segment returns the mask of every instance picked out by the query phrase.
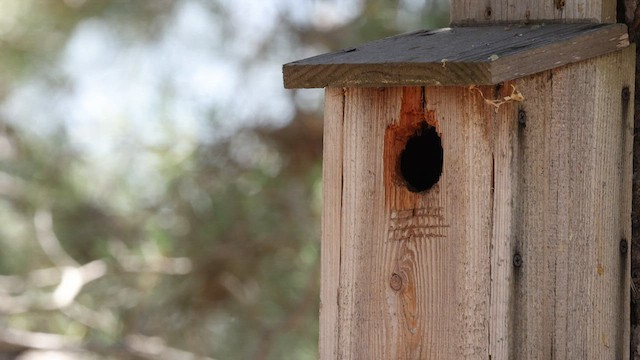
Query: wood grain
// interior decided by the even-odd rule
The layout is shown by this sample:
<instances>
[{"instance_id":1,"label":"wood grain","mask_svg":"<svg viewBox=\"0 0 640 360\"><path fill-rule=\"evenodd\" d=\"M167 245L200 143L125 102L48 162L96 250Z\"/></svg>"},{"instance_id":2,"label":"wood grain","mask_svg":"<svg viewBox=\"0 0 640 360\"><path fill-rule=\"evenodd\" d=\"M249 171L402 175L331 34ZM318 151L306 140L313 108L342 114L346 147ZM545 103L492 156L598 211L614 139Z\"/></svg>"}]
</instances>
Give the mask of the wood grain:
<instances>
[{"instance_id":1,"label":"wood grain","mask_svg":"<svg viewBox=\"0 0 640 360\"><path fill-rule=\"evenodd\" d=\"M527 100L522 104L527 116L526 127L520 129L516 140L514 172L518 179L514 200L516 227L514 248L522 254L523 266L513 274L514 290L512 306L514 329L510 358L533 359L573 359L628 358L629 270L628 256L619 252L619 240L630 237L630 195L632 126L629 117L629 105L621 101L621 91L627 85L633 92L633 49L539 74L517 83Z\"/></svg>"},{"instance_id":2,"label":"wood grain","mask_svg":"<svg viewBox=\"0 0 640 360\"><path fill-rule=\"evenodd\" d=\"M517 214L514 210L514 199L517 189L517 183L518 175L514 168L517 163L515 148L515 143L519 128L517 120L518 102L509 102L500 106L497 112L487 117L487 121L491 122L493 131L491 137L493 166L492 201L492 229L490 263L490 285L489 342L491 359L510 359L510 347L513 343L515 333L513 317L515 309L513 308L514 294L513 278L514 274L513 258L517 251L515 244L517 229ZM495 98L499 99L509 95L516 84L510 82L503 85Z\"/></svg>"},{"instance_id":3,"label":"wood grain","mask_svg":"<svg viewBox=\"0 0 640 360\"><path fill-rule=\"evenodd\" d=\"M321 269L320 314L319 352L322 359L337 359L339 332L338 320L339 316L338 295L340 283L340 271L342 190L343 143L344 97L344 90L340 88L326 88L325 93L325 117L323 133L323 192L324 210L322 216Z\"/></svg>"},{"instance_id":4,"label":"wood grain","mask_svg":"<svg viewBox=\"0 0 640 360\"><path fill-rule=\"evenodd\" d=\"M337 339L336 357L331 343L321 344L321 359L399 359L488 358L489 308L490 252L492 201L492 170L491 125L484 118L493 116L494 108L486 104L477 91L458 87L427 88L425 93L419 88L350 88L345 91L344 119L334 116L326 118L343 125L342 146L344 152L342 175L331 171L335 179L326 179L325 194L331 201L325 203L324 225L340 223L341 240L325 239L331 229L326 229L323 241L332 243L329 256L339 256L340 261L331 261L323 255L323 275L340 273L339 280L321 282L329 289L322 294L330 294L339 282L339 302L331 320L323 301L322 329L327 329L337 322L338 330L329 331L328 338ZM441 135L445 157L443 173L437 185L425 193L414 193L407 190L396 171L398 154L417 125L424 121L429 122ZM492 96L492 87L485 87L486 96ZM333 246L341 243L339 255ZM343 197L339 205L336 199L338 193ZM334 130L341 126L326 124ZM342 181L339 189L337 178ZM333 109L339 114L339 106Z\"/></svg>"},{"instance_id":5,"label":"wood grain","mask_svg":"<svg viewBox=\"0 0 640 360\"><path fill-rule=\"evenodd\" d=\"M552 134L549 127L551 115L553 80L552 75L549 70L515 83L526 98L519 108L526 116L524 125L519 125L516 135L512 172L515 179L512 206L514 235L512 239L513 255L520 254L523 260L522 266L512 273L511 281L513 288L510 323L514 332L508 348L513 357L520 356L524 359L548 358L555 354L555 328L556 304L565 300L555 298L555 287L563 285L556 283L555 253L561 242L548 236L549 230L564 220L550 216L548 211L542 211L540 207L568 201L551 192L556 186L550 183L551 164L557 164L553 148L548 143ZM555 129L555 139L561 139L567 132L559 132ZM557 165L553 169L557 171Z\"/></svg>"},{"instance_id":6,"label":"wood grain","mask_svg":"<svg viewBox=\"0 0 640 360\"><path fill-rule=\"evenodd\" d=\"M616 23L616 1L610 0L560 0L538 1L516 0L452 0L451 5L451 21L453 25L461 25L504 22L512 23L538 21L559 21L566 22L587 20L600 23Z\"/></svg>"},{"instance_id":7,"label":"wood grain","mask_svg":"<svg viewBox=\"0 0 640 360\"><path fill-rule=\"evenodd\" d=\"M622 24L549 24L528 26L489 26L474 28L457 28L415 32L376 41L353 48L322 55L290 63L283 66L285 88L306 88L370 86L495 84L616 51L629 45L626 26Z\"/></svg>"},{"instance_id":8,"label":"wood grain","mask_svg":"<svg viewBox=\"0 0 640 360\"><path fill-rule=\"evenodd\" d=\"M387 323L388 307L385 295L390 283L390 274L385 273L385 222L383 174L383 153L382 148L386 124L398 116L403 91L398 88L375 89L349 88L345 93L343 144L342 240L341 245L339 304L339 340L338 359L353 359L392 358L389 353L400 349L390 346L401 340L388 341L387 334L394 333L394 323ZM395 324L396 329L402 324Z\"/></svg>"}]
</instances>

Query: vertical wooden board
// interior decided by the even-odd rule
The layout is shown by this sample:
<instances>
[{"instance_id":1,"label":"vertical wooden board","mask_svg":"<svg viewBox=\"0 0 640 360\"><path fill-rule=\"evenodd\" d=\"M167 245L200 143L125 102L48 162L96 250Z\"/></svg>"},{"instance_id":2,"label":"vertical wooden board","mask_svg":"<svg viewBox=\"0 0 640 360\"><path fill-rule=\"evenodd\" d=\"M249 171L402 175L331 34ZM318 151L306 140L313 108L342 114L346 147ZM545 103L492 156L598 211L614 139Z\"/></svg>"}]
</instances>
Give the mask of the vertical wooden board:
<instances>
[{"instance_id":1,"label":"vertical wooden board","mask_svg":"<svg viewBox=\"0 0 640 360\"><path fill-rule=\"evenodd\" d=\"M593 356L601 358L629 358L629 327L620 325L629 323L629 256L620 253L620 241L624 238L629 239L631 226L629 201L631 197L629 182L632 176L630 163L631 157L632 126L630 122L632 111L630 101L623 100L623 88L628 88L631 97L633 93L635 66L635 53L633 47L610 55L594 59L593 64L596 75L594 140L596 144L593 162L594 171L592 188L594 203L587 216L592 216L594 224L595 240L593 244L593 253L597 276L592 276L590 285L593 295L593 307L604 310L595 312L593 324L602 324L593 328L592 340L599 339L601 346L594 346Z\"/></svg>"},{"instance_id":2,"label":"vertical wooden board","mask_svg":"<svg viewBox=\"0 0 640 360\"><path fill-rule=\"evenodd\" d=\"M340 260L342 201L342 184L343 180L342 167L344 104L344 93L342 88L326 88L325 95L323 142L323 203L322 226L321 259L320 318L319 347L319 358L325 360L337 358L337 342L339 337L338 316L338 292L340 281Z\"/></svg>"},{"instance_id":3,"label":"vertical wooden board","mask_svg":"<svg viewBox=\"0 0 640 360\"><path fill-rule=\"evenodd\" d=\"M457 352L448 358L484 359L488 358L490 255L492 204L492 154L493 130L492 126L493 108L485 103L477 90L471 90L465 87L427 87L426 94L427 113L433 113L436 126L441 136L444 155L443 173L439 183L440 199L447 236L442 240L449 258L445 260L445 271L450 274L454 295L444 299L446 306L455 316L448 319L450 328L446 335L447 346L455 348ZM482 87L485 96L493 96L492 87ZM434 355L434 359L442 358Z\"/></svg>"},{"instance_id":4,"label":"vertical wooden board","mask_svg":"<svg viewBox=\"0 0 640 360\"><path fill-rule=\"evenodd\" d=\"M591 276L596 273L593 243L595 239L593 219L588 215L589 207L594 205L592 176L594 171L593 163L595 142L593 131L596 121L594 104L596 87L596 79L592 62L586 61L568 67L560 68L553 71L551 126L550 188L552 192L552 201L549 205L549 210L556 223L555 230L546 241L559 243L556 252L555 274L556 278L555 295L556 300L555 349L557 358L565 359L569 357L588 358L590 342L594 340L590 336L593 311L603 310L592 308L589 304L592 297L589 286ZM553 202L555 195L558 201Z\"/></svg>"},{"instance_id":5,"label":"vertical wooden board","mask_svg":"<svg viewBox=\"0 0 640 360\"><path fill-rule=\"evenodd\" d=\"M552 184L550 178L550 169L560 167L563 163L550 162L552 153L565 143L549 145L555 139L562 138L562 128L551 130L550 125L552 97L550 96L552 83L551 72L545 72L516 81L516 86L526 99L517 106L522 113L524 123L517 126L514 148L512 205L513 209L513 255L520 254L523 264L513 270L513 296L511 302L512 311L510 323L513 330L512 339L509 348L510 358L525 359L546 359L553 353L555 337L555 317L556 255L560 249L560 242L553 239L547 234L558 231L556 217L547 210L548 204L563 201L559 196L557 182Z\"/></svg>"},{"instance_id":6,"label":"vertical wooden board","mask_svg":"<svg viewBox=\"0 0 640 360\"><path fill-rule=\"evenodd\" d=\"M526 127L518 131L516 150L518 183L514 201L516 205L516 249L520 249L525 264L515 272L514 329L513 358L559 359L628 358L628 258L619 253L619 240L630 235L630 157L632 125L627 114L630 105L621 100L622 87L633 86L633 50L625 50L618 53L597 58L519 80L518 85L526 99L523 104L527 117Z\"/></svg>"},{"instance_id":7,"label":"vertical wooden board","mask_svg":"<svg viewBox=\"0 0 640 360\"><path fill-rule=\"evenodd\" d=\"M515 226L514 193L517 189L517 171L513 171L516 161L515 143L517 131L517 113L518 103L511 101L500 105L493 114L493 181L492 185L493 195L493 231L491 239L490 284L490 311L489 315L490 329L489 336L491 357L495 359L508 359L513 341L514 330L512 322L514 288L513 283L513 256L515 249ZM514 93L517 89L515 82L508 82L497 88L494 98L500 100Z\"/></svg>"},{"instance_id":8,"label":"vertical wooden board","mask_svg":"<svg viewBox=\"0 0 640 360\"><path fill-rule=\"evenodd\" d=\"M477 92L461 87L436 87L426 89L424 96L421 88L348 88L345 94L343 150L342 235L340 261L337 359L432 359L453 358L486 359L488 355L490 250L492 206L492 124L493 108L485 103ZM397 174L397 155L416 126L424 121L435 127L441 136L444 155L444 168L439 182L426 193L409 192Z\"/></svg>"},{"instance_id":9,"label":"vertical wooden board","mask_svg":"<svg viewBox=\"0 0 640 360\"><path fill-rule=\"evenodd\" d=\"M347 88L345 94L343 145L343 179L341 263L339 297L339 359L392 359L388 354L395 339L389 337L394 325L387 322L386 288L389 284L389 276L384 265L386 233L385 224L383 150L385 128L399 116L402 92L401 88Z\"/></svg>"},{"instance_id":10,"label":"vertical wooden board","mask_svg":"<svg viewBox=\"0 0 640 360\"><path fill-rule=\"evenodd\" d=\"M563 321L556 324L557 339L558 348L566 344L566 353L561 353L562 357L601 358L619 358L628 351L628 335L618 331L622 325L619 320L628 316L629 309L621 305L627 302L628 288L624 282L626 270L620 264L627 261L619 254L619 243L621 236L621 209L624 195L621 190L623 178L631 176L622 172L625 155L622 150L626 140L622 139L624 131L621 95L623 86L633 77L632 56L627 50L610 55L600 57L554 71L553 90L552 122L569 129L569 137L557 140L570 144L566 151L554 154L554 157L564 157L568 169L556 173L558 181L568 185L562 189L568 200L566 208L557 207L559 213L567 213L566 227L568 239L556 238L566 240L566 257L557 259L557 278L566 279L566 287L556 286L556 297L566 298L566 307L556 310L565 312L562 317Z\"/></svg>"},{"instance_id":11,"label":"vertical wooden board","mask_svg":"<svg viewBox=\"0 0 640 360\"><path fill-rule=\"evenodd\" d=\"M452 0L451 7L451 24L457 25L504 22L520 22L545 20L586 21L592 21L604 23L616 23L616 1L610 0L557 0L539 1L517 0L487 0L483 1L465 0Z\"/></svg>"},{"instance_id":12,"label":"vertical wooden board","mask_svg":"<svg viewBox=\"0 0 640 360\"><path fill-rule=\"evenodd\" d=\"M386 229L384 270L390 280L385 295L388 307L386 322L392 330L387 338L388 350L385 359L433 359L444 356L454 357L459 354L449 341L455 332L451 325L455 312L447 303L447 298L455 298L454 277L449 270L455 265L450 263L452 251L446 240L447 226L442 207L440 185L436 185L425 193L409 192L400 170L400 157L409 138L423 131L423 124L436 127L433 115L424 112L424 89L420 87L404 87L400 115L386 128L384 146L384 176ZM426 157L431 154L422 154Z\"/></svg>"}]
</instances>

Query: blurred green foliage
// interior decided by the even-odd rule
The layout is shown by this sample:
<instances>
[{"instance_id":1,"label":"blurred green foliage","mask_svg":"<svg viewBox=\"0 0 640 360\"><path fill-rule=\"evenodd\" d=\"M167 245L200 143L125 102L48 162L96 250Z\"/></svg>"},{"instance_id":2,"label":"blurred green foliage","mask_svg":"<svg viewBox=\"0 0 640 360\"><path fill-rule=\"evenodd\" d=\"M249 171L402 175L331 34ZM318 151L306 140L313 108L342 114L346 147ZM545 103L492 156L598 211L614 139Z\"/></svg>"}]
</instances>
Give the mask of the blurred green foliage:
<instances>
[{"instance_id":1,"label":"blurred green foliage","mask_svg":"<svg viewBox=\"0 0 640 360\"><path fill-rule=\"evenodd\" d=\"M264 96L264 104L276 102L273 91L259 87L265 82L281 88L280 65L295 59L418 28L446 25L446 3L416 1L270 0L267 14L250 11L255 2L216 0L2 0L4 14L0 16L0 94L3 104L0 113L0 220L0 359L66 356L71 359L313 359L317 357L322 130L321 91L283 91L290 112L275 116L246 106ZM163 67L166 55L154 55L155 45L176 36L176 19L187 6L207 16L197 39L190 35L177 58L192 59L167 71L164 77L142 92L156 91L161 101L145 107L126 96L129 87L136 89L137 74L147 71L144 58L122 81L123 98L88 98L89 104L106 103L97 114L107 120L98 127L74 96L85 92L77 79L70 49L89 56L96 46L114 50L114 59L88 58L98 69L116 67L120 46L153 59L154 66ZM180 130L196 97L178 100L187 90L181 82L180 66L205 66L208 58L230 63L240 79L234 87L215 83L212 96L227 95L199 106L196 132ZM81 38L79 32L91 27L111 32L107 37ZM236 15L273 17L269 27L258 21L240 21ZM111 86L108 78L98 74L88 82L98 88ZM276 69L274 78L259 78L264 68ZM189 55L196 46L207 56ZM89 126L92 130L77 134L80 127ZM147 140L158 132L160 140ZM256 39L246 36L263 31ZM110 38L114 43L97 43Z\"/></svg>"}]
</instances>

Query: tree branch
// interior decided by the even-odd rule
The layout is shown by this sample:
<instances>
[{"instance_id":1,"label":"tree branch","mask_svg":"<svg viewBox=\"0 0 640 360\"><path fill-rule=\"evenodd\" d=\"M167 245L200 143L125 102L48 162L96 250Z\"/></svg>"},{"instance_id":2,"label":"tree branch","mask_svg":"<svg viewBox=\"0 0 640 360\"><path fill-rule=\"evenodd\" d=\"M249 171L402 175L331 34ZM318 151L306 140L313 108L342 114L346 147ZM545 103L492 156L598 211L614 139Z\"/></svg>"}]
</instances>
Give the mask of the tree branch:
<instances>
[{"instance_id":1,"label":"tree branch","mask_svg":"<svg viewBox=\"0 0 640 360\"><path fill-rule=\"evenodd\" d=\"M52 262L55 265L60 268L69 266L74 267L78 267L79 265L63 248L53 230L52 217L50 211L41 209L36 211L34 218L34 223L36 231L36 237L42 249Z\"/></svg>"}]
</instances>

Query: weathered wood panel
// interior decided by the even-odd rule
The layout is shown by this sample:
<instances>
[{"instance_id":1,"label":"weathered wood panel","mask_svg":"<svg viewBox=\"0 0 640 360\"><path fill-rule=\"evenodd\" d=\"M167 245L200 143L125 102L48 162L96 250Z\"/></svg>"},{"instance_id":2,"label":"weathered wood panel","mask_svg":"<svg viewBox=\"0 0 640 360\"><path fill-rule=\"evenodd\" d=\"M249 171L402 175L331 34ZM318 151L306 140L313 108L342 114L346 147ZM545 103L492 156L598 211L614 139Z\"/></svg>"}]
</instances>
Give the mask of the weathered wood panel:
<instances>
[{"instance_id":1,"label":"weathered wood panel","mask_svg":"<svg viewBox=\"0 0 640 360\"><path fill-rule=\"evenodd\" d=\"M491 268L490 296L489 333L490 353L493 359L511 359L510 348L515 334L513 321L514 311L513 305L514 295L513 279L514 267L515 241L517 230L517 214L514 210L514 199L517 189L517 173L513 167L517 162L515 148L515 141L519 127L517 119L517 112L518 102L508 102L501 105L497 112L487 117L487 121L492 122L493 132L491 137L492 145L493 168L492 199L492 229L490 270ZM515 82L504 84L492 99L502 99L510 94L514 90Z\"/></svg>"},{"instance_id":2,"label":"weathered wood panel","mask_svg":"<svg viewBox=\"0 0 640 360\"><path fill-rule=\"evenodd\" d=\"M353 48L309 58L283 65L285 87L292 88L374 86L477 84L494 84L616 51L629 45L626 26L622 24L549 24L528 26L498 26L471 28L458 28L416 32L376 41Z\"/></svg>"},{"instance_id":3,"label":"weathered wood panel","mask_svg":"<svg viewBox=\"0 0 640 360\"><path fill-rule=\"evenodd\" d=\"M551 72L544 72L515 83L526 98L520 107L523 123L518 125L512 170L514 178L514 198L512 202L514 240L512 257L519 253L523 264L513 272L513 277L509 279L514 289L511 300L511 313L510 322L513 332L508 349L512 359L518 356L524 359L546 359L554 355L556 303L564 300L555 298L556 276L555 252L562 241L552 239L548 234L558 221L562 222L564 218L557 219L544 210L544 204L553 204L567 200L549 192L556 186L550 183L550 162L557 163L554 157L555 149L548 144L551 134L549 129L553 99L551 95L553 83ZM562 138L558 132L555 139Z\"/></svg>"},{"instance_id":4,"label":"weathered wood panel","mask_svg":"<svg viewBox=\"0 0 640 360\"><path fill-rule=\"evenodd\" d=\"M350 359L393 358L388 354L396 349L393 345L402 343L401 339L390 339L394 324L387 322L388 305L385 296L391 275L385 272L386 258L386 240L383 173L383 150L384 132L388 123L399 116L402 90L398 88L376 89L348 88L345 92L343 147L342 237L341 242L339 303L339 338L338 359Z\"/></svg>"},{"instance_id":5,"label":"weathered wood panel","mask_svg":"<svg viewBox=\"0 0 640 360\"><path fill-rule=\"evenodd\" d=\"M451 6L451 21L453 25L478 24L482 23L544 21L562 21L566 22L587 20L602 23L616 23L616 1L610 0L552 0L540 1L518 0L453 0Z\"/></svg>"},{"instance_id":6,"label":"weathered wood panel","mask_svg":"<svg viewBox=\"0 0 640 360\"><path fill-rule=\"evenodd\" d=\"M483 120L494 112L476 93L465 88L430 88L426 94L432 107L424 111L422 88L345 89L344 119L331 115L327 119L343 125L342 144L344 151L342 175L327 169L325 184L335 184L324 189L331 200L325 204L324 225L341 223L341 239L327 239L336 229L326 229L323 239L330 255L341 259L332 261L323 255L323 274L340 273L338 309L332 311L332 320L324 302L330 301L337 281L323 281L323 304L322 329L329 329L328 339L337 339L337 350L330 344L321 344L321 359L422 359L467 358L487 359L488 351L489 271L492 202L491 197L492 161L489 135L491 125ZM410 193L395 173L397 157L407 139L423 120L435 125L441 135L445 158L442 176L438 184L426 193ZM336 194L342 194L341 204L337 203ZM341 126L327 124L333 131ZM336 320L339 329L331 330ZM339 255L334 246L340 243ZM339 115L340 108L332 106Z\"/></svg>"},{"instance_id":7,"label":"weathered wood panel","mask_svg":"<svg viewBox=\"0 0 640 360\"><path fill-rule=\"evenodd\" d=\"M340 283L340 267L342 203L343 128L344 112L344 92L342 88L326 88L325 93L325 117L323 133L323 197L324 205L322 217L321 268L320 316L319 351L324 359L336 359L337 355L339 333L338 318L339 311L338 302L338 294Z\"/></svg>"},{"instance_id":8,"label":"weathered wood panel","mask_svg":"<svg viewBox=\"0 0 640 360\"><path fill-rule=\"evenodd\" d=\"M526 98L521 108L526 112L526 125L518 129L514 156L514 173L518 180L513 204L515 227L514 248L523 258L523 266L514 272L512 280L515 286L512 303L514 334L510 358L529 359L575 359L628 358L629 270L629 256L620 252L620 240L630 238L630 196L632 123L630 119L630 103L621 99L623 88L628 87L633 93L633 49L539 74L516 83Z\"/></svg>"}]
</instances>

